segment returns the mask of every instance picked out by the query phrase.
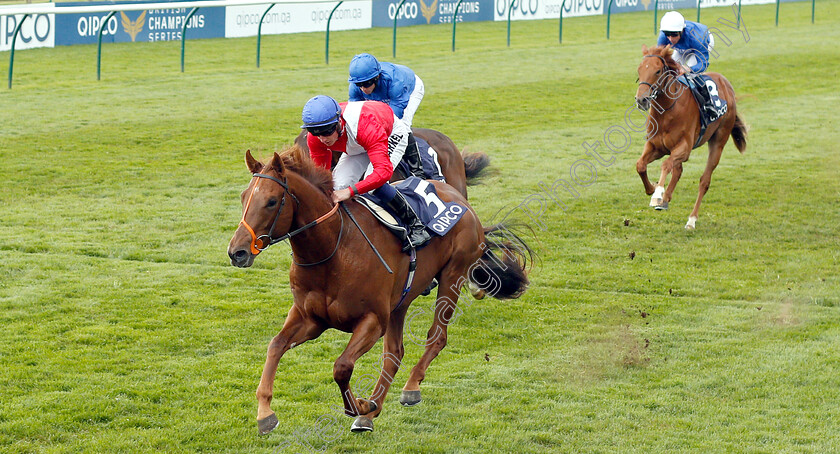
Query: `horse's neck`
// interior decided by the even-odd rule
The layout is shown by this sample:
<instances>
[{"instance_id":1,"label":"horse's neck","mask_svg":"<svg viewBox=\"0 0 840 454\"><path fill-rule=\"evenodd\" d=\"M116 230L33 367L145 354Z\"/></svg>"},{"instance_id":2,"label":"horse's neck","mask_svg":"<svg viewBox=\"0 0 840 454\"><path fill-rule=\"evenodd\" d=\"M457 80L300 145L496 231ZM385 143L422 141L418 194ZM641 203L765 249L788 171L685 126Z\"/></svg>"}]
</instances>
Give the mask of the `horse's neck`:
<instances>
[{"instance_id":1,"label":"horse's neck","mask_svg":"<svg viewBox=\"0 0 840 454\"><path fill-rule=\"evenodd\" d=\"M310 228L291 238L290 242L297 262L304 263L317 261L326 257L332 252L336 242L340 223L340 213L336 213L316 226ZM288 172L287 176L291 192L298 200L296 211L290 230L298 229L328 213L333 207L331 200L318 188L301 176L293 172Z\"/></svg>"}]
</instances>

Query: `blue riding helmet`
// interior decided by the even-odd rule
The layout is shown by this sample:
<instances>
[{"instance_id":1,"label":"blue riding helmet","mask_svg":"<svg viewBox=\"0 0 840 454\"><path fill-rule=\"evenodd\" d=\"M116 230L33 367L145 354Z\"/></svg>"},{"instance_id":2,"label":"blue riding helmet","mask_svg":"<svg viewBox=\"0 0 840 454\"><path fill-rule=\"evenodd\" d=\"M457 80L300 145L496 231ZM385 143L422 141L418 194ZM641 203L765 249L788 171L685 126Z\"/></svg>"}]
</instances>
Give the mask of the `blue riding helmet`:
<instances>
[{"instance_id":1,"label":"blue riding helmet","mask_svg":"<svg viewBox=\"0 0 840 454\"><path fill-rule=\"evenodd\" d=\"M380 65L376 58L372 55L367 53L356 54L351 61L349 68L349 72L350 76L347 82L354 83L358 83L367 81L372 79L379 75L381 71Z\"/></svg>"},{"instance_id":2,"label":"blue riding helmet","mask_svg":"<svg viewBox=\"0 0 840 454\"><path fill-rule=\"evenodd\" d=\"M341 115L341 110L339 105L333 98L323 95L317 95L309 100L305 105L302 112L302 118L303 124L300 129L303 129L324 126L338 122Z\"/></svg>"}]
</instances>

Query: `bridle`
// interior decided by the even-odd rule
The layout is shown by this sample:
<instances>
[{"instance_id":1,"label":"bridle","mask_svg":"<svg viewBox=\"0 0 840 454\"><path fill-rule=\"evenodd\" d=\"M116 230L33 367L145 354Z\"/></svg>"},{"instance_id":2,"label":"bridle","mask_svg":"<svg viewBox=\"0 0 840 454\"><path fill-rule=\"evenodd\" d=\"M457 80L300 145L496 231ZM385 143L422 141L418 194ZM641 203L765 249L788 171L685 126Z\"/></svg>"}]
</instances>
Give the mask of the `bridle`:
<instances>
[{"instance_id":1,"label":"bridle","mask_svg":"<svg viewBox=\"0 0 840 454\"><path fill-rule=\"evenodd\" d=\"M649 88L649 94L645 98L652 101L656 99L662 93L662 89L657 82L657 84L652 84L646 81L642 81L637 85L647 85ZM664 58L660 55L645 55L644 58L654 57L659 58L662 63L662 68L667 71L671 71L666 62ZM663 112L671 109L675 104L678 98L674 98L672 104L667 108L663 110Z\"/></svg>"},{"instance_id":2,"label":"bridle","mask_svg":"<svg viewBox=\"0 0 840 454\"><path fill-rule=\"evenodd\" d=\"M272 245L290 238L300 233L321 223L334 214L338 209L338 204L334 205L329 212L315 220L293 231L276 238L271 236L281 213L285 205L287 193L299 207L300 203L294 194L290 192L286 178L280 179L273 176L254 172L253 177L259 179L268 179L277 183L284 189L284 193L280 202L279 207L268 233L263 235L257 236L252 228L245 219L253 196L256 191L259 182L255 183L246 203L240 225L244 226L251 236L251 242L250 247L251 253L255 255L266 249ZM323 263L333 257L337 250L340 243L343 230L343 216L342 219L342 227L334 250L326 259L313 263L305 264L295 263L301 266L311 266Z\"/></svg>"}]
</instances>

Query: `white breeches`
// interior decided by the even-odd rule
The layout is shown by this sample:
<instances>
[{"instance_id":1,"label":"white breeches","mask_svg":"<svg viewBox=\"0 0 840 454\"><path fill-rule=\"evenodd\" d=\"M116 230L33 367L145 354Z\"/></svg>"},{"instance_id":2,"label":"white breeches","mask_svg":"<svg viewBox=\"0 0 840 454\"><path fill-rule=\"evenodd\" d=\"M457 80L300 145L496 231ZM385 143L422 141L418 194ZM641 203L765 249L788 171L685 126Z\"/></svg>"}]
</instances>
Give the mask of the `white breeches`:
<instances>
[{"instance_id":1,"label":"white breeches","mask_svg":"<svg viewBox=\"0 0 840 454\"><path fill-rule=\"evenodd\" d=\"M414 116L424 96L424 85L421 79L415 75L415 86L414 90L411 94L407 105L403 114L402 121L410 128L411 128Z\"/></svg>"}]
</instances>

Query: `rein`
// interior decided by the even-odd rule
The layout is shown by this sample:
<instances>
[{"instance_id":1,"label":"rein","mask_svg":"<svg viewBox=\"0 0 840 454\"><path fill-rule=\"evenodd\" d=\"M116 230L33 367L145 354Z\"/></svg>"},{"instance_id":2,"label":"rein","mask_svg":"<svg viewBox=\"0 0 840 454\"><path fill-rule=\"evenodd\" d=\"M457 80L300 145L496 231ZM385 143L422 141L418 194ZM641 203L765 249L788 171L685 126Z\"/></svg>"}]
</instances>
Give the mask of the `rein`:
<instances>
[{"instance_id":1,"label":"rein","mask_svg":"<svg viewBox=\"0 0 840 454\"><path fill-rule=\"evenodd\" d=\"M313 221L295 230L276 238L271 236L274 229L285 204L287 193L300 207L300 202L294 194L290 192L288 185L285 178L283 180L266 174L254 173L253 177L259 179L263 178L271 180L279 184L284 190L280 205L268 233L258 237L251 226L245 220L250 203L258 183L254 187L247 201L240 224L245 227L250 234L252 239L250 247L251 251L255 255L272 245L290 238L323 222L337 212L339 204L334 205L330 211ZM342 224L334 250L328 257L315 263L303 264L295 262L296 265L303 266L312 266L323 263L331 259L335 255L342 237L344 220L341 216Z\"/></svg>"},{"instance_id":2,"label":"rein","mask_svg":"<svg viewBox=\"0 0 840 454\"><path fill-rule=\"evenodd\" d=\"M657 85L652 84L648 82L642 81L637 85L648 85L650 94L646 97L651 100L655 100L662 92L661 88ZM644 58L654 57L659 58L662 63L663 69L667 69L667 71L672 71L668 66L663 56L657 55L645 55ZM679 96L677 98L673 98L672 104L667 108L666 108L661 112L663 113L673 108L676 103Z\"/></svg>"}]
</instances>

